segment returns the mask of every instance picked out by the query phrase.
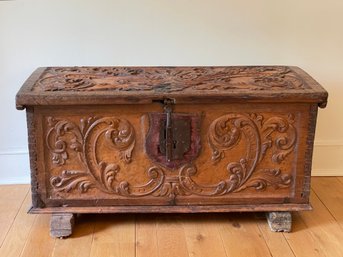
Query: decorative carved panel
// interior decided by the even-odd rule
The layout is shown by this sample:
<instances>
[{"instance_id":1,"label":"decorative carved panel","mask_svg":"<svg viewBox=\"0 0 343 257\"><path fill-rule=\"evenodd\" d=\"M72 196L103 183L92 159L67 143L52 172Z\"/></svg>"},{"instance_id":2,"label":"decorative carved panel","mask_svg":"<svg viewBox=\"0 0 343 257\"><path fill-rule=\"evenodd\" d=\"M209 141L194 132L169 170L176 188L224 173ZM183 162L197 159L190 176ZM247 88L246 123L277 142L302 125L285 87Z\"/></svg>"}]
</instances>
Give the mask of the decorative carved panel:
<instances>
[{"instance_id":1,"label":"decorative carved panel","mask_svg":"<svg viewBox=\"0 0 343 257\"><path fill-rule=\"evenodd\" d=\"M214 92L232 90L236 92L240 92L248 90L261 91L297 90L311 88L300 75L291 70L289 67L277 66L251 66L241 67L238 66L234 67L73 67L49 68L45 71L32 90L35 91L61 91L65 92L69 91L84 92L100 91L137 92L154 92L158 93L203 91L210 92Z\"/></svg>"},{"instance_id":2,"label":"decorative carved panel","mask_svg":"<svg viewBox=\"0 0 343 257\"><path fill-rule=\"evenodd\" d=\"M46 138L46 144L52 156L52 163L63 166L68 159L68 151L73 151L77 152L80 162L84 165L85 170L64 170L60 176L51 177L50 182L54 190L68 192L77 188L82 193L93 187L97 188L105 192L124 195L136 195L136 191L144 191L144 194L153 192L155 187L161 183L163 175L162 171L158 168L154 167L148 170L148 175L151 179L147 184L136 187L132 187L125 181L116 181L116 175L122 169L118 163L107 163L97 158L97 151L99 138L103 137L106 145L120 156L122 163L127 164L131 162L132 158L132 153L135 143L135 134L134 129L130 123L126 120L113 117L100 118L90 117L87 119L81 119L78 125L66 119L60 120L51 117L47 119L49 128ZM64 140L69 133L68 141Z\"/></svg>"},{"instance_id":3,"label":"decorative carved panel","mask_svg":"<svg viewBox=\"0 0 343 257\"><path fill-rule=\"evenodd\" d=\"M184 179L182 182L185 187L191 189L194 193L215 195L241 191L249 187L253 187L257 190L262 190L269 186L276 188L283 187L288 187L292 181L292 176L284 174L277 168L259 168L258 166L265 156L268 149L272 150L272 161L279 164L293 151L296 143L297 135L296 131L293 125L294 121L294 115L289 114L287 119L276 116L266 119L261 115L253 113L251 114L242 114L232 113L220 117L213 121L209 128L208 137L209 143L212 150L212 160L214 163L222 161L225 157L225 151L234 148L244 138L246 142L245 153L239 160L227 163L228 178L224 181L222 181L215 185L203 187L196 184L190 177L196 173L196 168L192 166L185 167L181 172Z\"/></svg>"},{"instance_id":4,"label":"decorative carved panel","mask_svg":"<svg viewBox=\"0 0 343 257\"><path fill-rule=\"evenodd\" d=\"M229 113L212 121L207 132L208 144L213 154L209 157L214 169L207 169L207 176L213 176L219 162L226 162L227 177L214 184L203 184L196 182L195 176L200 172L206 172L194 163L187 163L170 175L167 167L153 166L147 170L147 182L137 185L118 179L118 174L125 171L126 166L134 161L133 151L136 140L135 130L129 121L112 117L106 117L102 118L92 117L80 120L79 125L67 119L57 119L50 116L47 120L46 146L49 150L52 164L62 168L61 174L50 177L50 184L55 192L70 192L77 189L81 194L86 192L92 187L106 193L129 197L153 196L174 198L178 196L188 196L192 195L205 196L221 196L245 190L251 188L261 191L269 187L276 189L288 187L292 184L293 178L289 172L285 173L278 167L294 149L297 141L297 132L294 126L294 115L282 116L274 116L266 118L261 114ZM116 163L106 162L99 157L99 149L100 141L102 147L106 146L114 154L119 156L121 161ZM71 156L77 156L81 169L74 170L62 169ZM226 154L240 145L243 145L244 153L239 159L232 160ZM273 165L269 167L260 164L266 156L267 151Z\"/></svg>"}]
</instances>

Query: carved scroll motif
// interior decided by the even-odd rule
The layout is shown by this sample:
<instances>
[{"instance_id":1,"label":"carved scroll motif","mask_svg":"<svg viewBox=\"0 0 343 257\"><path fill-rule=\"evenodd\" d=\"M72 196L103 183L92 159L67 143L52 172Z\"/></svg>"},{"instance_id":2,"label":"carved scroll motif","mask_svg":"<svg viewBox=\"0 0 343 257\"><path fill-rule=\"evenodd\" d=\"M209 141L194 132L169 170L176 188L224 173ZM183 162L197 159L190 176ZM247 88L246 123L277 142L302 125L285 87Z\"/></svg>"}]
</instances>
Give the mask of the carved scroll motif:
<instances>
[{"instance_id":1,"label":"carved scroll motif","mask_svg":"<svg viewBox=\"0 0 343 257\"><path fill-rule=\"evenodd\" d=\"M186 165L179 171L180 183L185 190L194 194L210 196L221 195L233 192L238 192L250 187L260 190L264 190L268 185L277 188L289 187L293 179L291 175L283 174L280 169L272 169L258 168L258 164L262 161L265 156L268 149L272 151L271 160L276 163L281 163L294 149L297 137L296 130L292 124L294 121L294 116L290 114L287 119L275 116L264 120L263 115L253 114L248 115L242 114L227 114L215 120L210 126L208 136L210 146L212 149L212 161L215 163L222 161L225 156L225 152L235 147L244 139L247 143L245 156L238 160L227 164L228 177L214 185L198 185L191 177L197 173L197 168L193 165Z\"/></svg>"},{"instance_id":2,"label":"carved scroll motif","mask_svg":"<svg viewBox=\"0 0 343 257\"><path fill-rule=\"evenodd\" d=\"M127 196L142 196L153 193L156 189L160 187L164 179L163 171L157 167L153 167L148 170L148 176L150 180L145 185L131 185L126 181L117 181L116 176L121 169L118 163L107 163L98 159L97 153L98 142L102 136L106 145L116 153L118 153L123 163L130 163L132 158L132 153L135 143L135 134L132 125L126 120L112 117L106 118L99 118L91 117L87 119L81 119L80 126L66 119L58 120L51 117L48 120L49 129L46 138L46 143L52 155L52 162L56 165L64 165L68 158L68 148L76 152L80 161L84 167L84 170L65 170L58 176L51 177L50 182L55 191L61 191L68 192L75 189L82 193L86 192L91 188L98 188L104 192Z\"/></svg>"},{"instance_id":3,"label":"carved scroll motif","mask_svg":"<svg viewBox=\"0 0 343 257\"><path fill-rule=\"evenodd\" d=\"M233 160L226 165L228 177L215 184L203 185L197 183L192 178L197 172L197 167L191 163L183 165L179 170L178 175L166 176L163 168L155 166L148 169L148 183L141 185L132 185L126 181L117 181L117 174L121 171L120 163L109 163L99 160L96 153L100 138L103 138L106 145L119 155L122 163L131 163L132 153L135 143L135 136L133 127L127 120L112 118L99 118L91 117L87 119L81 119L79 126L67 119L57 120L53 118L48 119L49 128L46 138L46 143L52 157L52 164L62 166L68 161L70 150L75 151L84 168L83 170L64 170L59 176L55 176L50 179L50 183L55 191L69 192L75 189L84 194L91 188L96 188L107 193L130 197L137 197L149 195L174 199L178 196L198 195L203 196L220 196L230 193L239 192L248 188L253 188L260 191L270 186L276 189L289 187L293 180L292 175L284 174L279 168L260 168L259 165L269 151L268 155L274 163L279 164L293 151L297 140L297 133L293 125L294 121L294 116L290 114L287 118L276 116L265 119L261 114L247 114L231 113L218 118L211 123L208 133L208 141L212 151L212 160L214 164L231 158L225 154L243 142L245 146L245 153L239 160Z\"/></svg>"},{"instance_id":4,"label":"carved scroll motif","mask_svg":"<svg viewBox=\"0 0 343 257\"><path fill-rule=\"evenodd\" d=\"M288 67L278 66L252 66L242 67L239 66L235 67L70 67L48 68L38 82L33 90L38 91L74 91L78 92L89 91L102 91L139 92L154 92L158 93L165 92L210 91L208 92L219 91L234 90L238 91L251 90L263 91L278 90L296 90L305 88L309 88L305 81Z\"/></svg>"}]
</instances>

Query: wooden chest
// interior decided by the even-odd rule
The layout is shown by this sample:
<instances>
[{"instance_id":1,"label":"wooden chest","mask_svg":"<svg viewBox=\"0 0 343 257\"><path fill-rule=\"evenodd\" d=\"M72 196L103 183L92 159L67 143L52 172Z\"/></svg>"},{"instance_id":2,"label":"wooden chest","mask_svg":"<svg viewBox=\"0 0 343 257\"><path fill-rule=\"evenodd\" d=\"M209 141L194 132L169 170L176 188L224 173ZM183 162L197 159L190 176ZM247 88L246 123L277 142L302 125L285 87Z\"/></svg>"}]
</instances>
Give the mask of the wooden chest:
<instances>
[{"instance_id":1,"label":"wooden chest","mask_svg":"<svg viewBox=\"0 0 343 257\"><path fill-rule=\"evenodd\" d=\"M265 211L272 229L278 231L290 231L290 211L311 210L309 200L312 155L318 105L325 108L328 93L305 72L296 67L274 66L232 67L50 67L37 69L18 92L16 100L17 109L26 109L31 167L32 203L31 213L52 213L51 234L59 237L68 236L71 232L71 225L74 213L112 213L131 212L135 213Z\"/></svg>"}]
</instances>

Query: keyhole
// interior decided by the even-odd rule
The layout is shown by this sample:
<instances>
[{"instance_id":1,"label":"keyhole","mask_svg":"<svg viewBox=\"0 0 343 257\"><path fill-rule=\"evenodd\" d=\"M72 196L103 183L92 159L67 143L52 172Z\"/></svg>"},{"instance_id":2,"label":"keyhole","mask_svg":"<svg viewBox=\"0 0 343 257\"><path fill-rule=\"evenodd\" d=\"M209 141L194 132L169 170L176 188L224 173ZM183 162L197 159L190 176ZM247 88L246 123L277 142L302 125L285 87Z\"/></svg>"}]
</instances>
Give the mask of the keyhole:
<instances>
[{"instance_id":1,"label":"keyhole","mask_svg":"<svg viewBox=\"0 0 343 257\"><path fill-rule=\"evenodd\" d=\"M176 149L177 141L174 140L173 143L173 149Z\"/></svg>"}]
</instances>

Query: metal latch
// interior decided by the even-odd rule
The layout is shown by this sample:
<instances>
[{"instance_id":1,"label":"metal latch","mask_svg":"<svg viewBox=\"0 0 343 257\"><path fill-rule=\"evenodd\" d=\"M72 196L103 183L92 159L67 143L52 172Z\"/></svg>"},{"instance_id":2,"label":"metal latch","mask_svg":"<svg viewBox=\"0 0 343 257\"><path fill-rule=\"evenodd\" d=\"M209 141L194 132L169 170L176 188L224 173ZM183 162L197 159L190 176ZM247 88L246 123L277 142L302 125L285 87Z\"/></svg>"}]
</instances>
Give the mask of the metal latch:
<instances>
[{"instance_id":1,"label":"metal latch","mask_svg":"<svg viewBox=\"0 0 343 257\"><path fill-rule=\"evenodd\" d=\"M165 155L167 163L173 160L179 160L184 158L184 154L190 150L191 140L191 124L189 118L182 119L178 118L173 119L173 109L174 101L171 99L164 99L164 106L165 120L162 120L163 124L161 124L160 129L160 140L159 149L161 153Z\"/></svg>"},{"instance_id":2,"label":"metal latch","mask_svg":"<svg viewBox=\"0 0 343 257\"><path fill-rule=\"evenodd\" d=\"M175 100L171 99L164 99L162 100L154 100L154 102L162 104L164 111L162 112L152 112L148 113L149 121L149 128L145 140L145 151L149 158L156 163L170 169L177 169L188 163L191 163L199 155L201 148L200 124L201 120L201 113L193 113L175 112L176 107L181 110L184 109L175 104Z\"/></svg>"}]
</instances>

